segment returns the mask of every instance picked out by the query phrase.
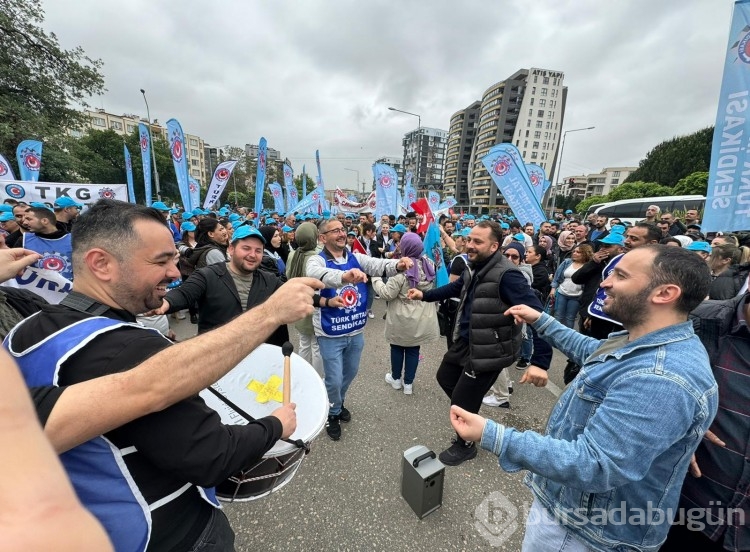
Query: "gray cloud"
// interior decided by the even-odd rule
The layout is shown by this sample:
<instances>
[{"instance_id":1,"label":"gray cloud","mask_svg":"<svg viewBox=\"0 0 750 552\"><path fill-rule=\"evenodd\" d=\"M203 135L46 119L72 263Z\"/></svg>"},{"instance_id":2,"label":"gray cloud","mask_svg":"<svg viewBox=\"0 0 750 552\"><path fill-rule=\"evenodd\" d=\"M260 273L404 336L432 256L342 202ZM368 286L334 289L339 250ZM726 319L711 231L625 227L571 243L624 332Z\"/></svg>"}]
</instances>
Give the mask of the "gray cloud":
<instances>
[{"instance_id":1,"label":"gray cloud","mask_svg":"<svg viewBox=\"0 0 750 552\"><path fill-rule=\"evenodd\" d=\"M163 121L174 116L187 132L197 134L213 145L256 143L261 136L292 160L297 173L306 162L308 172L314 173L314 150L320 149L326 187L352 187L357 177L343 168L358 169L361 178L371 181L371 164L379 155L401 155L401 136L417 126L413 117L388 111L388 105L421 114L423 125L447 129L451 114L479 98L486 89L524 66L563 70L569 91L564 129L596 125L596 130L568 135L561 175L595 171L607 166L636 164L657 142L713 124L733 2L726 0L600 2L595 0L518 2L390 1L218 1L209 3L192 0L156 2L134 0L112 3L93 0L70 2L45 2L46 27L56 33L64 47L82 46L89 56L103 59L107 94L90 102L111 112L144 113L139 87L147 89L152 115Z\"/></svg>"}]
</instances>

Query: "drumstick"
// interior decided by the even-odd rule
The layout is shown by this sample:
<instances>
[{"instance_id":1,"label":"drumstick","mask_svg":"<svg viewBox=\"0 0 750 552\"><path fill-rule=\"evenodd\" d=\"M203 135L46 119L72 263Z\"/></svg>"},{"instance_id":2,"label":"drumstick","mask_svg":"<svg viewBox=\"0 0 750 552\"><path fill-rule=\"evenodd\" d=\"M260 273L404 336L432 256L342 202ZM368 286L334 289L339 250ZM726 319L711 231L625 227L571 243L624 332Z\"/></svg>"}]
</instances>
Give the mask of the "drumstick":
<instances>
[{"instance_id":1,"label":"drumstick","mask_svg":"<svg viewBox=\"0 0 750 552\"><path fill-rule=\"evenodd\" d=\"M293 351L293 344L287 341L282 345L282 351L284 358L283 391L283 405L287 405L290 403L291 387L291 376L290 369L291 355Z\"/></svg>"}]
</instances>

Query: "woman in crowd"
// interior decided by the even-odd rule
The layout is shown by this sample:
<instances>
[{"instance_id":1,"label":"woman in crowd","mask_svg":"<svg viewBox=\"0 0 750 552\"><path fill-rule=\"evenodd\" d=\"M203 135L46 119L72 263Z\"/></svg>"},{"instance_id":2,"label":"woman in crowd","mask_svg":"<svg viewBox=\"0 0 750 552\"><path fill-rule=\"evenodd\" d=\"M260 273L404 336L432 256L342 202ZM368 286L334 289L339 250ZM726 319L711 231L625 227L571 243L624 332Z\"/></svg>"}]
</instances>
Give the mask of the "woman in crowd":
<instances>
[{"instance_id":1,"label":"woman in crowd","mask_svg":"<svg viewBox=\"0 0 750 552\"><path fill-rule=\"evenodd\" d=\"M740 263L743 248L738 248L730 243L712 246L711 254L707 260L712 276L712 281L709 293L709 299L715 299L720 300L733 298L738 294L748 276L747 267L743 267Z\"/></svg>"},{"instance_id":2,"label":"woman in crowd","mask_svg":"<svg viewBox=\"0 0 750 552\"><path fill-rule=\"evenodd\" d=\"M408 289L414 288L424 291L435 288L435 268L433 262L425 256L422 241L416 233L405 233L401 240L400 245L402 256L412 258L413 266L404 272L388 278L387 284L379 277L372 277L373 287L380 297L388 301L385 331L385 339L390 344L391 356L391 371L386 374L385 381L397 390L403 388L403 393L411 396L418 363L421 345L437 340L439 336L436 304L407 300Z\"/></svg>"},{"instance_id":3,"label":"woman in crowd","mask_svg":"<svg viewBox=\"0 0 750 552\"><path fill-rule=\"evenodd\" d=\"M572 249L570 257L564 260L558 267L551 285L550 297L554 304L554 317L567 327L573 328L576 316L580 306L580 299L583 289L582 285L575 284L572 280L572 275L586 263L593 258L593 250L590 245L582 244Z\"/></svg>"},{"instance_id":4,"label":"woman in crowd","mask_svg":"<svg viewBox=\"0 0 750 552\"><path fill-rule=\"evenodd\" d=\"M565 260L569 258L575 245L575 235L572 231L566 230L561 232L558 241L558 250L555 265L557 269Z\"/></svg>"},{"instance_id":5,"label":"woman in crowd","mask_svg":"<svg viewBox=\"0 0 750 552\"><path fill-rule=\"evenodd\" d=\"M263 258L260 268L267 271L275 274L286 281L286 265L281 255L281 235L279 229L275 226L265 225L267 226L261 226L259 230L266 241Z\"/></svg>"},{"instance_id":6,"label":"woman in crowd","mask_svg":"<svg viewBox=\"0 0 750 552\"><path fill-rule=\"evenodd\" d=\"M195 238L196 244L192 252L187 258L188 263L195 269L204 267L213 264L227 261L228 234L225 227L216 219L207 217L200 220L195 230Z\"/></svg>"}]
</instances>

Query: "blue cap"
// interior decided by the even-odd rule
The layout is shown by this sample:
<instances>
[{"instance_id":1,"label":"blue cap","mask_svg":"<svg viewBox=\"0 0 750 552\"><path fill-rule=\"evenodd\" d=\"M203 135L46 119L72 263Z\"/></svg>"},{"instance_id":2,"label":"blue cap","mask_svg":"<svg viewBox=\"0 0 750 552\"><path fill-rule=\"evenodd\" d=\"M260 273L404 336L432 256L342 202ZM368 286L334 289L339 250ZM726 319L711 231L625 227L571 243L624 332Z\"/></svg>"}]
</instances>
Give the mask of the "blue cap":
<instances>
[{"instance_id":1,"label":"blue cap","mask_svg":"<svg viewBox=\"0 0 750 552\"><path fill-rule=\"evenodd\" d=\"M47 204L43 202L30 202L29 206L36 208L41 208L51 210L51 207Z\"/></svg>"},{"instance_id":2,"label":"blue cap","mask_svg":"<svg viewBox=\"0 0 750 552\"><path fill-rule=\"evenodd\" d=\"M702 252L711 253L711 246L708 242L700 241L695 241L684 248L691 251L700 251Z\"/></svg>"},{"instance_id":3,"label":"blue cap","mask_svg":"<svg viewBox=\"0 0 750 552\"><path fill-rule=\"evenodd\" d=\"M398 223L400 224L397 224L393 227L390 230L391 233L395 232L399 232L400 233L405 234L407 231L406 227L402 224Z\"/></svg>"},{"instance_id":4,"label":"blue cap","mask_svg":"<svg viewBox=\"0 0 750 552\"><path fill-rule=\"evenodd\" d=\"M623 225L616 224L611 227L609 234L618 234L623 235L626 229Z\"/></svg>"},{"instance_id":5,"label":"blue cap","mask_svg":"<svg viewBox=\"0 0 750 552\"><path fill-rule=\"evenodd\" d=\"M504 222L500 224L502 230L503 229L509 229L510 227L508 223Z\"/></svg>"},{"instance_id":6,"label":"blue cap","mask_svg":"<svg viewBox=\"0 0 750 552\"><path fill-rule=\"evenodd\" d=\"M520 241L525 241L525 235L522 233L518 233L514 235L513 234L513 239Z\"/></svg>"},{"instance_id":7,"label":"blue cap","mask_svg":"<svg viewBox=\"0 0 750 552\"><path fill-rule=\"evenodd\" d=\"M160 211L163 211L168 212L171 210L165 203L161 202L155 202L153 203L152 203L151 207Z\"/></svg>"},{"instance_id":8,"label":"blue cap","mask_svg":"<svg viewBox=\"0 0 750 552\"><path fill-rule=\"evenodd\" d=\"M353 231L351 231L347 233L348 236L352 236L356 237L358 235Z\"/></svg>"},{"instance_id":9,"label":"blue cap","mask_svg":"<svg viewBox=\"0 0 750 552\"><path fill-rule=\"evenodd\" d=\"M0 215L0 222L4 222L14 220L16 220L15 217L12 212L1 212Z\"/></svg>"},{"instance_id":10,"label":"blue cap","mask_svg":"<svg viewBox=\"0 0 750 552\"><path fill-rule=\"evenodd\" d=\"M195 231L196 227L195 223L189 222L183 222L180 226L181 231Z\"/></svg>"},{"instance_id":11,"label":"blue cap","mask_svg":"<svg viewBox=\"0 0 750 552\"><path fill-rule=\"evenodd\" d=\"M233 214L229 214L228 219L233 222L241 219L241 218L238 214L232 213Z\"/></svg>"},{"instance_id":12,"label":"blue cap","mask_svg":"<svg viewBox=\"0 0 750 552\"><path fill-rule=\"evenodd\" d=\"M473 220L476 218L472 215L466 215L462 218L465 220Z\"/></svg>"},{"instance_id":13,"label":"blue cap","mask_svg":"<svg viewBox=\"0 0 750 552\"><path fill-rule=\"evenodd\" d=\"M608 245L612 244L620 246L624 246L624 237L622 232L611 232L603 238L596 240L602 244Z\"/></svg>"},{"instance_id":14,"label":"blue cap","mask_svg":"<svg viewBox=\"0 0 750 552\"><path fill-rule=\"evenodd\" d=\"M331 215L330 211L326 210L325 209L322 213L322 217L325 218L329 218Z\"/></svg>"},{"instance_id":15,"label":"blue cap","mask_svg":"<svg viewBox=\"0 0 750 552\"><path fill-rule=\"evenodd\" d=\"M572 214L573 212L573 211L569 209L565 211L565 214Z\"/></svg>"},{"instance_id":16,"label":"blue cap","mask_svg":"<svg viewBox=\"0 0 750 552\"><path fill-rule=\"evenodd\" d=\"M60 208L75 207L80 209L83 208L83 204L79 204L67 196L63 196L55 200L54 206Z\"/></svg>"},{"instance_id":17,"label":"blue cap","mask_svg":"<svg viewBox=\"0 0 750 552\"><path fill-rule=\"evenodd\" d=\"M453 233L451 237L459 237L466 238L470 234L471 230L470 228L464 228L461 230Z\"/></svg>"},{"instance_id":18,"label":"blue cap","mask_svg":"<svg viewBox=\"0 0 750 552\"><path fill-rule=\"evenodd\" d=\"M265 220L265 224L268 225L276 225L277 223L276 219L272 217L267 217Z\"/></svg>"},{"instance_id":19,"label":"blue cap","mask_svg":"<svg viewBox=\"0 0 750 552\"><path fill-rule=\"evenodd\" d=\"M242 225L234 231L231 241L232 244L241 239L250 237L254 237L260 239L265 245L266 241L260 231L253 227L248 225Z\"/></svg>"},{"instance_id":20,"label":"blue cap","mask_svg":"<svg viewBox=\"0 0 750 552\"><path fill-rule=\"evenodd\" d=\"M8 212L12 213L13 206L6 204L0 204L0 212Z\"/></svg>"},{"instance_id":21,"label":"blue cap","mask_svg":"<svg viewBox=\"0 0 750 552\"><path fill-rule=\"evenodd\" d=\"M241 220L234 220L236 221L231 221L231 225L234 230L246 224L249 224L249 221Z\"/></svg>"},{"instance_id":22,"label":"blue cap","mask_svg":"<svg viewBox=\"0 0 750 552\"><path fill-rule=\"evenodd\" d=\"M282 232L291 232L295 231L295 228L285 225L282 228Z\"/></svg>"}]
</instances>

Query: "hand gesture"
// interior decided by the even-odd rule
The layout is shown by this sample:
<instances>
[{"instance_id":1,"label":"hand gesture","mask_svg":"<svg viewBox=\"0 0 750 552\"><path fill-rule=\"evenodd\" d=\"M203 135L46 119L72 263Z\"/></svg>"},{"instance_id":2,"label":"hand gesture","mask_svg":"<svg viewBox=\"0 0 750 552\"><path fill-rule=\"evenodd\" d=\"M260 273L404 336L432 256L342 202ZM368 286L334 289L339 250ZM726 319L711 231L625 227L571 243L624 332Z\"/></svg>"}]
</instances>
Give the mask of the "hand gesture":
<instances>
[{"instance_id":1,"label":"hand gesture","mask_svg":"<svg viewBox=\"0 0 750 552\"><path fill-rule=\"evenodd\" d=\"M598 263L600 263L605 260L609 257L609 253L605 250L601 250L595 253L594 252L593 260L597 262Z\"/></svg>"},{"instance_id":2,"label":"hand gesture","mask_svg":"<svg viewBox=\"0 0 750 552\"><path fill-rule=\"evenodd\" d=\"M347 271L342 274L342 282L352 284L363 283L367 283L367 275L362 271L358 269L354 268Z\"/></svg>"},{"instance_id":3,"label":"hand gesture","mask_svg":"<svg viewBox=\"0 0 750 552\"><path fill-rule=\"evenodd\" d=\"M19 248L13 248L9 249L4 249L0 250L0 282L3 282L23 273L25 268L39 260L41 256L40 254L30 250Z\"/></svg>"},{"instance_id":4,"label":"hand gesture","mask_svg":"<svg viewBox=\"0 0 750 552\"><path fill-rule=\"evenodd\" d=\"M153 316L162 315L166 315L171 306L169 302L165 299L163 299L162 306L146 313L143 314L146 316Z\"/></svg>"},{"instance_id":5,"label":"hand gesture","mask_svg":"<svg viewBox=\"0 0 750 552\"><path fill-rule=\"evenodd\" d=\"M396 266L397 270L400 272L407 270L413 266L413 260L407 257L402 257L399 261Z\"/></svg>"},{"instance_id":6,"label":"hand gesture","mask_svg":"<svg viewBox=\"0 0 750 552\"><path fill-rule=\"evenodd\" d=\"M344 300L338 295L327 299L326 302L326 307L335 308L341 308L345 307Z\"/></svg>"},{"instance_id":7,"label":"hand gesture","mask_svg":"<svg viewBox=\"0 0 750 552\"><path fill-rule=\"evenodd\" d=\"M289 404L278 408L271 413L271 416L277 417L282 424L282 438L288 438L293 434L297 426L296 411L295 413L296 405L294 402Z\"/></svg>"},{"instance_id":8,"label":"hand gesture","mask_svg":"<svg viewBox=\"0 0 750 552\"><path fill-rule=\"evenodd\" d=\"M303 278L292 278L281 286L264 304L269 306L270 313L278 325L291 324L313 313L313 305L312 298L316 291L325 287L320 280L305 277Z\"/></svg>"},{"instance_id":9,"label":"hand gesture","mask_svg":"<svg viewBox=\"0 0 750 552\"><path fill-rule=\"evenodd\" d=\"M478 414L471 413L453 404L450 409L450 418L451 424L458 435L463 439L467 441L473 441L477 442L481 440L482 434L487 420Z\"/></svg>"},{"instance_id":10,"label":"hand gesture","mask_svg":"<svg viewBox=\"0 0 750 552\"><path fill-rule=\"evenodd\" d=\"M513 316L518 324L525 323L532 324L538 320L541 315L540 312L526 305L516 305L506 310L504 314L507 316Z\"/></svg>"},{"instance_id":11,"label":"hand gesture","mask_svg":"<svg viewBox=\"0 0 750 552\"><path fill-rule=\"evenodd\" d=\"M423 298L423 292L415 288L412 288L407 291L407 299L412 300L417 300L421 301Z\"/></svg>"},{"instance_id":12,"label":"hand gesture","mask_svg":"<svg viewBox=\"0 0 750 552\"><path fill-rule=\"evenodd\" d=\"M542 387L546 386L548 379L547 371L536 366L530 365L525 371L518 383L526 383L531 384L537 387Z\"/></svg>"}]
</instances>

